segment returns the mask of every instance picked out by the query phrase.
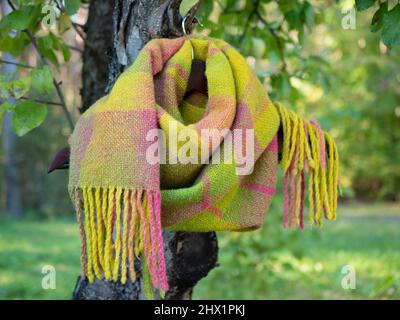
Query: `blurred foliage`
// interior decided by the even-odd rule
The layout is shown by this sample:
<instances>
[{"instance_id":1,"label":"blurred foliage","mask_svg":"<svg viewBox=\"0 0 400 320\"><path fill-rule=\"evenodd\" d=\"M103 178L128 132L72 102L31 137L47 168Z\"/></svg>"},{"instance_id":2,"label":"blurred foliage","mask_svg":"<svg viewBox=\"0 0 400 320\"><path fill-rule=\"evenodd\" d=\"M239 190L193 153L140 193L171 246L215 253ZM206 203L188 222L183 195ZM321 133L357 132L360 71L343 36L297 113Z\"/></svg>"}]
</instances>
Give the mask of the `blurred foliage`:
<instances>
[{"instance_id":1,"label":"blurred foliage","mask_svg":"<svg viewBox=\"0 0 400 320\"><path fill-rule=\"evenodd\" d=\"M58 84L54 79L53 73L59 69L61 63L60 55L65 63L69 62L71 55L70 48L62 37L63 33L75 26L70 17L76 13L81 4L81 0L53 1L36 0L32 1L20 0L18 1L7 1L12 11L2 17L0 23L0 52L9 54L19 60L17 62L13 61L1 60L5 63L8 62L15 63L19 68L31 70L23 75L19 71L15 74L2 74L0 78L0 99L5 100L11 98L16 98L11 102L16 105L10 106L9 104L0 106L0 114L7 112L13 113L13 129L17 135L22 136L40 125L46 117L47 113L46 103L34 101L38 97L42 100L51 97L52 91L57 91ZM40 58L37 65L33 66L21 61L25 52L30 49L30 45ZM66 108L64 98L60 97L59 104Z\"/></svg>"},{"instance_id":2,"label":"blurred foliage","mask_svg":"<svg viewBox=\"0 0 400 320\"><path fill-rule=\"evenodd\" d=\"M67 188L68 178L68 170L59 170L55 173L51 174L47 174L47 168L55 154L60 148L66 146L67 142L68 129L59 130L65 126L65 121L61 110L53 110L58 106L52 106L47 118L42 125L33 131L18 139L14 156L15 165L19 173L17 178L17 182L20 186L24 210L23 215L26 218L37 218L41 219L68 216L73 216L74 212ZM4 161L2 153L0 151L0 161ZM3 176L3 172L0 170L0 180Z\"/></svg>"},{"instance_id":3,"label":"blurred foliage","mask_svg":"<svg viewBox=\"0 0 400 320\"><path fill-rule=\"evenodd\" d=\"M356 0L355 2L358 10L362 11L370 8L374 8L375 12L372 19L371 24L371 29L373 32L377 32L381 31L382 41L383 39L384 44L390 48L400 45L400 3L393 1L367 0ZM389 11L389 5L391 5L391 9Z\"/></svg>"}]
</instances>

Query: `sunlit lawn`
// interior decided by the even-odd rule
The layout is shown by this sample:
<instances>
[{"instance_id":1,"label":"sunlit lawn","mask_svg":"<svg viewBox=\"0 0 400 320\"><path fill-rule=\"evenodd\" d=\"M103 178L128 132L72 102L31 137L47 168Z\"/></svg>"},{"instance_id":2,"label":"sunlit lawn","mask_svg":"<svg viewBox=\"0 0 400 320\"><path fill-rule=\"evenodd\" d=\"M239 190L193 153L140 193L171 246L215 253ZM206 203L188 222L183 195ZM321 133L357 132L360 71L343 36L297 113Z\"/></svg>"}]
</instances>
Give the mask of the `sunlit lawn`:
<instances>
[{"instance_id":1,"label":"sunlit lawn","mask_svg":"<svg viewBox=\"0 0 400 320\"><path fill-rule=\"evenodd\" d=\"M244 234L232 233L219 233L220 253L219 257L220 265L194 289L194 298L217 299L306 299L310 298L321 299L331 298L346 299L373 298L400 298L400 205L353 205L341 206L336 223L325 223L322 230L289 231L284 231L276 219L277 212L269 213L266 220L268 226L259 231ZM0 299L70 299L79 272L79 242L76 224L72 221L20 221L0 220ZM341 287L342 276L341 270L344 265L352 265L356 271L356 290L346 290ZM44 290L41 284L43 275L41 271L44 265L53 265L56 270L56 290Z\"/></svg>"}]
</instances>

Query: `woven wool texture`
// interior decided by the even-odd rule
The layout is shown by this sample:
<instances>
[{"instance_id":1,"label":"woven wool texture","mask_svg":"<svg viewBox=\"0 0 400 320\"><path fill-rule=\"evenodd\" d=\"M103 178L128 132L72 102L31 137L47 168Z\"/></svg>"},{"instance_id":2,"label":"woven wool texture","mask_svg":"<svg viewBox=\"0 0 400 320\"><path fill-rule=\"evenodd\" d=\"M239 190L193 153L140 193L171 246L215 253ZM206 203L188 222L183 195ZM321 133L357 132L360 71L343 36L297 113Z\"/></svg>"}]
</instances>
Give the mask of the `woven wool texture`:
<instances>
[{"instance_id":1,"label":"woven wool texture","mask_svg":"<svg viewBox=\"0 0 400 320\"><path fill-rule=\"evenodd\" d=\"M99 100L80 117L71 138L71 156L69 189L75 203L82 237L82 274L92 282L94 277L125 281L135 281L134 259L141 258L148 286L168 290L163 250L161 228L184 231L215 231L220 230L241 231L252 230L261 226L275 192L278 164L278 128L282 139L279 143L285 180L284 226L303 226L305 194L308 190L311 223L320 224L322 216L335 220L338 173L338 158L336 146L331 138L314 122L304 120L281 105L272 103L263 87L242 56L232 47L223 41L209 38L189 36L175 39L157 39L150 42L141 50L134 64L120 76L109 95ZM158 128L166 132L167 160L169 155L169 134L172 128L191 130L201 148L206 148L213 156L218 149L222 153L226 146L225 137L219 137L217 146L201 139L201 129L254 129L254 170L249 175L237 175L236 149L233 149L233 163L207 164L148 164L145 151L155 142L146 140L147 131ZM205 61L209 97L197 92L185 97L193 57ZM306 188L305 172L309 174Z\"/></svg>"}]
</instances>

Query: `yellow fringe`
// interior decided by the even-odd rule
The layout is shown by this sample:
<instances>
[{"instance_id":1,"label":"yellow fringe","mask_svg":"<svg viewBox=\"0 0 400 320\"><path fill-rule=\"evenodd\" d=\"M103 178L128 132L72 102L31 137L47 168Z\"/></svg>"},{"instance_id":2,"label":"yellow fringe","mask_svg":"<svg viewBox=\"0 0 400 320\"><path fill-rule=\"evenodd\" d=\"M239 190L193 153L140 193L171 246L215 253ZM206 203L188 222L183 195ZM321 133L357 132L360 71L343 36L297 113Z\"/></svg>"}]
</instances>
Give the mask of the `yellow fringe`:
<instances>
[{"instance_id":1,"label":"yellow fringe","mask_svg":"<svg viewBox=\"0 0 400 320\"><path fill-rule=\"evenodd\" d=\"M102 278L99 266L99 262L97 246L98 242L97 241L97 235L95 223L95 209L93 192L92 188L88 188L87 190L89 199L89 209L90 219L89 219L91 231L92 239L92 244L93 264L96 277L100 279Z\"/></svg>"},{"instance_id":2,"label":"yellow fringe","mask_svg":"<svg viewBox=\"0 0 400 320\"><path fill-rule=\"evenodd\" d=\"M103 248L104 240L104 233L103 227L104 229L103 223L102 212L101 205L102 205L101 201L101 197L100 188L95 189L95 197L96 211L97 235L98 235L97 240L97 246L98 258L101 269L104 270L104 246Z\"/></svg>"},{"instance_id":3,"label":"yellow fringe","mask_svg":"<svg viewBox=\"0 0 400 320\"><path fill-rule=\"evenodd\" d=\"M121 235L120 237L121 231L121 200L122 190L121 188L117 188L116 195L115 226L115 254L113 268L113 281L117 281L118 279L119 265L120 261L121 247Z\"/></svg>"},{"instance_id":4,"label":"yellow fringe","mask_svg":"<svg viewBox=\"0 0 400 320\"><path fill-rule=\"evenodd\" d=\"M128 235L128 222L129 200L129 192L125 190L124 194L124 198L123 219L123 225L122 246L122 251L121 272L121 281L124 285L126 282L127 264L127 253L128 247L127 243Z\"/></svg>"},{"instance_id":5,"label":"yellow fringe","mask_svg":"<svg viewBox=\"0 0 400 320\"><path fill-rule=\"evenodd\" d=\"M108 192L108 210L107 214L106 233L105 254L105 259L104 257L105 265L105 277L107 280L111 280L111 272L112 250L112 220L114 201L114 194L115 190L114 188L110 188Z\"/></svg>"},{"instance_id":6,"label":"yellow fringe","mask_svg":"<svg viewBox=\"0 0 400 320\"><path fill-rule=\"evenodd\" d=\"M305 159L305 152L306 138L305 133L303 120L300 117L299 119L299 149L298 168L300 172L303 171L304 167Z\"/></svg>"},{"instance_id":7,"label":"yellow fringe","mask_svg":"<svg viewBox=\"0 0 400 320\"><path fill-rule=\"evenodd\" d=\"M101 211L101 215L103 223L104 229L106 226L107 218L107 214L108 196L108 190L105 188L103 188L102 193L102 198ZM104 262L104 259L103 260Z\"/></svg>"},{"instance_id":8,"label":"yellow fringe","mask_svg":"<svg viewBox=\"0 0 400 320\"><path fill-rule=\"evenodd\" d=\"M128 275L132 282L136 281L135 262L135 255L142 261L142 275L146 280L146 285L149 293L152 289L152 285L159 288L159 272L158 243L152 243L157 240L156 231L150 209L149 201L152 201L152 207L155 208L153 193L148 199L147 195L154 191L138 190L128 190L120 188L83 187L74 189L72 194L76 207L78 221L82 219L81 210L82 203L85 221L80 223L81 231L81 261L83 278L87 277L91 284L95 278L116 281L120 280L123 285L128 281ZM80 201L80 193L82 198Z\"/></svg>"},{"instance_id":9,"label":"yellow fringe","mask_svg":"<svg viewBox=\"0 0 400 320\"><path fill-rule=\"evenodd\" d=\"M300 215L303 209L302 198L302 183L303 171L308 172L308 187L309 219L310 223L320 225L322 221L322 216L331 220L336 218L338 191L339 158L336 145L332 138L325 132L321 132L318 126L309 121L302 119L292 111L287 109L281 103L276 103L275 105L280 115L283 135L281 164L287 180L288 178L289 194L285 196L285 201L289 202L289 212L284 214L289 214L290 225L302 223ZM321 158L322 152L321 148L323 145L325 149L325 159ZM326 164L325 168L323 165L324 161ZM296 223L291 223L295 220Z\"/></svg>"},{"instance_id":10,"label":"yellow fringe","mask_svg":"<svg viewBox=\"0 0 400 320\"><path fill-rule=\"evenodd\" d=\"M322 180L320 161L321 161L320 156L320 144L318 134L315 127L308 121L307 125L309 136L311 143L311 150L314 161L317 165L315 165L314 172L314 196L315 206L314 219L314 223L319 224L321 223L322 210L321 191L321 178Z\"/></svg>"},{"instance_id":11,"label":"yellow fringe","mask_svg":"<svg viewBox=\"0 0 400 320\"><path fill-rule=\"evenodd\" d=\"M94 282L94 278L92 266L93 262L92 247L91 236L90 219L90 215L89 204L87 194L87 188L83 187L85 188L82 188L82 192L84 208L85 216L86 237L87 245L87 275L90 283Z\"/></svg>"},{"instance_id":12,"label":"yellow fringe","mask_svg":"<svg viewBox=\"0 0 400 320\"><path fill-rule=\"evenodd\" d=\"M80 235L81 239L81 254L80 258L82 273L82 278L84 279L86 278L87 266L87 256L86 241L86 237L84 223L82 220L81 205L81 203L79 195L79 190L75 189L74 191L73 189L73 198L75 206L76 212L76 217L78 222Z\"/></svg>"}]
</instances>

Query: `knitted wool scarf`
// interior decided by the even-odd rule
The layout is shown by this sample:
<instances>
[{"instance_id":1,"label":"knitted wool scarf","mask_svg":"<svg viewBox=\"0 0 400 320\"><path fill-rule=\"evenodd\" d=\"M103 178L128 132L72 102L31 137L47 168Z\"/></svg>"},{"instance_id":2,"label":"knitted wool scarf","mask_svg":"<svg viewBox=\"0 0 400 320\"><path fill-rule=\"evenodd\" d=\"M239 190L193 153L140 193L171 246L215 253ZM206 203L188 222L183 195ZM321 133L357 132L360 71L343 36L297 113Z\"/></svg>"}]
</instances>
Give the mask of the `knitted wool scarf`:
<instances>
[{"instance_id":1,"label":"knitted wool scarf","mask_svg":"<svg viewBox=\"0 0 400 320\"><path fill-rule=\"evenodd\" d=\"M278 103L273 104L261 84L244 59L233 47L223 41L209 38L189 36L175 39L157 39L150 42L142 49L133 65L120 76L109 95L99 100L81 116L71 137L71 155L69 189L75 204L82 239L81 252L82 275L92 282L94 277L126 283L127 279L135 281L134 259L141 259L145 286L158 288L165 292L168 288L163 246L162 228L181 231L216 231L221 230L240 231L253 230L260 227L275 192L278 164L278 148L284 173L284 227L304 225L304 195L308 189L310 220L311 224L320 224L323 215L328 219L336 219L338 168L338 153L335 143L315 122L304 120ZM157 140L148 138L147 133L152 129L160 129L166 134L167 158L185 149L183 154L194 151L180 140L177 148L171 150L171 131L177 135L184 130L189 131L202 150L209 150L209 163L149 163L146 153ZM201 136L202 129L232 130L249 128L254 134L254 163L249 174L237 175L239 151L235 146L231 163L212 163L217 153L227 149L227 135L216 136L216 145ZM193 58L205 61L208 96L195 92L185 96ZM306 189L305 171L309 175Z\"/></svg>"}]
</instances>

